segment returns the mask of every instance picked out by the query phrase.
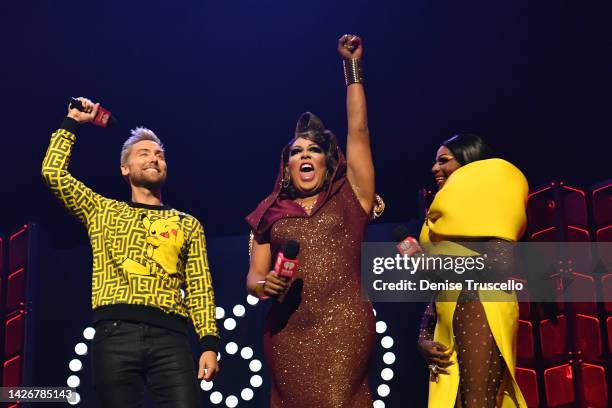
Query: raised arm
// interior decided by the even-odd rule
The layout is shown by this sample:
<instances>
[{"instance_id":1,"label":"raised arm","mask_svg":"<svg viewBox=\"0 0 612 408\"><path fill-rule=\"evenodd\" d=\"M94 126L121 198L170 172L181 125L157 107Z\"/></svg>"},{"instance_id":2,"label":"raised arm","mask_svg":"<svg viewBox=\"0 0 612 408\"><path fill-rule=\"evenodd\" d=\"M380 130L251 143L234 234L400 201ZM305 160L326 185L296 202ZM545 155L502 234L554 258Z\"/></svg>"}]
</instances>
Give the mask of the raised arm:
<instances>
[{"instance_id":1,"label":"raised arm","mask_svg":"<svg viewBox=\"0 0 612 408\"><path fill-rule=\"evenodd\" d=\"M87 226L99 204L102 197L94 192L84 184L73 177L68 171L68 167L73 145L76 141L76 129L80 123L90 122L95 118L99 104L95 104L84 98L79 98L86 111L81 112L76 109L70 109L60 128L51 137L50 143L44 158L42 166L42 175L43 179L53 193L71 213Z\"/></svg>"},{"instance_id":2,"label":"raised arm","mask_svg":"<svg viewBox=\"0 0 612 408\"><path fill-rule=\"evenodd\" d=\"M361 65L361 61L363 53L363 47L362 40L357 36L348 34L341 37L338 41L338 51L343 60L347 89L347 117L348 123L347 150L347 177L363 209L369 214L372 210L375 198L375 174L371 151L368 124L366 100Z\"/></svg>"}]
</instances>

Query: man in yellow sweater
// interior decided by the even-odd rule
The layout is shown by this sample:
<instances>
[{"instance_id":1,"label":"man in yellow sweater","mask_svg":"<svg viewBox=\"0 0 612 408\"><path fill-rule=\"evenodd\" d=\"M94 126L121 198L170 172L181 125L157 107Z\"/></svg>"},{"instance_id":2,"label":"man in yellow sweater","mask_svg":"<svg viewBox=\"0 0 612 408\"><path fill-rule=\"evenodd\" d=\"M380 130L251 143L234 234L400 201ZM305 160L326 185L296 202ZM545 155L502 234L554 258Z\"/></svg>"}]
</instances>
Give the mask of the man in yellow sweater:
<instances>
[{"instance_id":1,"label":"man in yellow sweater","mask_svg":"<svg viewBox=\"0 0 612 408\"><path fill-rule=\"evenodd\" d=\"M131 188L131 202L123 202L103 197L74 178L68 171L69 160L79 124L93 122L100 105L79 97L83 111L70 107L61 127L52 136L42 167L43 178L53 193L71 213L86 226L91 243L93 256L92 303L96 332L92 346L92 356L94 389L102 407L136 407L142 404L145 384L161 407L198 407L199 393L195 369L187 337L187 330L191 319L202 348L197 378L211 380L218 370L217 353L219 336L215 321L214 295L208 262L203 228L196 218L162 204L162 187L167 177L167 167L162 143L153 132L145 128L135 128L121 150L121 172Z\"/></svg>"}]
</instances>

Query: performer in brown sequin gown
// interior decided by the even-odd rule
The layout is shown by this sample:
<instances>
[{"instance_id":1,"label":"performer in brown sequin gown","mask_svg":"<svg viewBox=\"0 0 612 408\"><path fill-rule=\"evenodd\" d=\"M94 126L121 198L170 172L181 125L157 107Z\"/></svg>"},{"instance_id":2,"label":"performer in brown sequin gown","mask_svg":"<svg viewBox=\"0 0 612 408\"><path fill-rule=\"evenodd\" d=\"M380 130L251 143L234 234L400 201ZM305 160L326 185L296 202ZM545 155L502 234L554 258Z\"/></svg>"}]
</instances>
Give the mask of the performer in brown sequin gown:
<instances>
[{"instance_id":1,"label":"performer in brown sequin gown","mask_svg":"<svg viewBox=\"0 0 612 408\"><path fill-rule=\"evenodd\" d=\"M361 300L360 277L360 248L374 203L374 173L370 150L364 89L359 75L352 77L348 71L347 109L348 117L347 161L343 156L332 133L325 129L321 121L311 113L304 113L298 122L294 139L283 150L280 169L274 191L246 218L255 233L247 285L250 293L261 298L269 296L274 298L266 323L264 338L265 355L271 376L271 408L371 408L372 403L367 376L368 365L375 340L375 323L371 303ZM289 282L270 271L272 261L288 240L300 242L299 268L295 277ZM345 60L345 69L358 68L362 47L359 37L347 35L339 40L339 51Z\"/></svg>"}]
</instances>

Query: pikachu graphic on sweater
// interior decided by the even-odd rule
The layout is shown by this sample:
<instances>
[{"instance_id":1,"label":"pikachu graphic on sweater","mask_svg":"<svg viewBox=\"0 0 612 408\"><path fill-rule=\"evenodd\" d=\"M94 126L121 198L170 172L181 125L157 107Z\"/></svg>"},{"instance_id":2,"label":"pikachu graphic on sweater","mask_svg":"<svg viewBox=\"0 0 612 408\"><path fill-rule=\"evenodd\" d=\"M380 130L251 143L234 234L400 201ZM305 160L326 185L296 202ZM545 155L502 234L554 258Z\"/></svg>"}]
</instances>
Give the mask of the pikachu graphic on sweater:
<instances>
[{"instance_id":1,"label":"pikachu graphic on sweater","mask_svg":"<svg viewBox=\"0 0 612 408\"><path fill-rule=\"evenodd\" d=\"M146 266L127 257L123 262L123 269L130 273L141 275L154 275L157 267L161 268L163 277L177 273L179 264L179 255L184 242L184 234L179 224L180 217L177 215L169 218L162 218L151 221L147 216L142 219L143 224L147 231L145 252Z\"/></svg>"}]
</instances>

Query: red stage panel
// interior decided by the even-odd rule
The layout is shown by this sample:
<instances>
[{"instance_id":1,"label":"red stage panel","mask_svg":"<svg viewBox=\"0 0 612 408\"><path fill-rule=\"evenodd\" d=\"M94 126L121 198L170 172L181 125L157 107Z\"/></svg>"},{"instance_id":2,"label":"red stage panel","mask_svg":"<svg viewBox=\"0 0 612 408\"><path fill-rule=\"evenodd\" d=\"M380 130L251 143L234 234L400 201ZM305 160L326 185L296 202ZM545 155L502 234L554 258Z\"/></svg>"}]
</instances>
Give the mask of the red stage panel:
<instances>
[{"instance_id":1,"label":"red stage panel","mask_svg":"<svg viewBox=\"0 0 612 408\"><path fill-rule=\"evenodd\" d=\"M6 312L10 313L15 311L22 307L25 302L25 270L22 268L8 275L7 285Z\"/></svg>"},{"instance_id":2,"label":"red stage panel","mask_svg":"<svg viewBox=\"0 0 612 408\"><path fill-rule=\"evenodd\" d=\"M540 406L539 401L539 393L538 389L537 378L535 370L521 368L517 367L516 370L516 379L519 386L527 403L529 408L537 408Z\"/></svg>"},{"instance_id":3,"label":"red stage panel","mask_svg":"<svg viewBox=\"0 0 612 408\"><path fill-rule=\"evenodd\" d=\"M566 357L568 353L567 342L567 320L565 316L562 315L558 316L557 324L548 319L540 322L540 344L542 352L542 357L546 360L552 360Z\"/></svg>"},{"instance_id":4,"label":"red stage panel","mask_svg":"<svg viewBox=\"0 0 612 408\"><path fill-rule=\"evenodd\" d=\"M565 292L565 301L573 302L572 307L573 312L593 316L597 316L598 314L596 299L595 278L591 276L579 273L572 273L571 277L572 281L567 288ZM575 302L575 300L580 300L580 302Z\"/></svg>"},{"instance_id":5,"label":"red stage panel","mask_svg":"<svg viewBox=\"0 0 612 408\"><path fill-rule=\"evenodd\" d=\"M604 368L598 365L584 364L580 367L581 373L581 380L582 384L579 390L583 404L588 407L597 408L608 408L608 389L606 381L606 374Z\"/></svg>"},{"instance_id":6,"label":"red stage panel","mask_svg":"<svg viewBox=\"0 0 612 408\"><path fill-rule=\"evenodd\" d=\"M519 320L519 326L517 340L517 354L518 364L522 366L532 366L534 358L534 349L533 330L532 323L528 321Z\"/></svg>"},{"instance_id":7,"label":"red stage panel","mask_svg":"<svg viewBox=\"0 0 612 408\"><path fill-rule=\"evenodd\" d=\"M529 223L529 231L537 231L545 229L555 225L555 213L557 205L554 199L554 192L552 186L547 186L530 193L527 207L527 211Z\"/></svg>"},{"instance_id":8,"label":"red stage panel","mask_svg":"<svg viewBox=\"0 0 612 408\"><path fill-rule=\"evenodd\" d=\"M28 236L27 231L27 226L24 227L9 237L8 250L8 262L9 268L8 272L11 273L21 268L25 268L27 263L27 240Z\"/></svg>"},{"instance_id":9,"label":"red stage panel","mask_svg":"<svg viewBox=\"0 0 612 408\"><path fill-rule=\"evenodd\" d=\"M612 316L609 316L606 321L607 334L608 340L608 353L611 354L612 354Z\"/></svg>"},{"instance_id":10,"label":"red stage panel","mask_svg":"<svg viewBox=\"0 0 612 408\"><path fill-rule=\"evenodd\" d=\"M564 182L550 184L538 189L529 194L527 209L529 224L529 231L532 233L556 226L558 221L565 225L572 225L583 228L588 227L588 215L586 201L586 194L583 190L573 187L564 185Z\"/></svg>"},{"instance_id":11,"label":"red stage panel","mask_svg":"<svg viewBox=\"0 0 612 408\"><path fill-rule=\"evenodd\" d=\"M602 285L602 289L604 304L605 309L608 314L612 314L612 272L603 276L601 280Z\"/></svg>"},{"instance_id":12,"label":"red stage panel","mask_svg":"<svg viewBox=\"0 0 612 408\"><path fill-rule=\"evenodd\" d=\"M598 319L594 317L585 315L577 314L576 317L576 344L577 350L581 352L583 359L590 361L599 359L602 355L602 347L600 327L600 323Z\"/></svg>"},{"instance_id":13,"label":"red stage panel","mask_svg":"<svg viewBox=\"0 0 612 408\"><path fill-rule=\"evenodd\" d=\"M599 186L594 188L592 192L592 203L593 217L596 228L597 228L612 224L612 181L601 183Z\"/></svg>"},{"instance_id":14,"label":"red stage panel","mask_svg":"<svg viewBox=\"0 0 612 408\"><path fill-rule=\"evenodd\" d=\"M18 355L4 362L3 367L3 387L16 387L21 386L21 366L22 358Z\"/></svg>"},{"instance_id":15,"label":"red stage panel","mask_svg":"<svg viewBox=\"0 0 612 408\"><path fill-rule=\"evenodd\" d=\"M575 398L573 382L573 374L571 366L568 363L560 366L555 367L544 370L544 378L546 399L549 407L560 407L566 405L572 404L575 402Z\"/></svg>"},{"instance_id":16,"label":"red stage panel","mask_svg":"<svg viewBox=\"0 0 612 408\"><path fill-rule=\"evenodd\" d=\"M577 226L584 227L588 227L588 215L585 191L577 188L565 185L561 186L564 211L564 223Z\"/></svg>"},{"instance_id":17,"label":"red stage panel","mask_svg":"<svg viewBox=\"0 0 612 408\"><path fill-rule=\"evenodd\" d=\"M598 257L605 271L612 272L612 250L610 249L612 246L612 225L608 225L608 226L597 229L595 234L596 236L595 238L597 242L598 253Z\"/></svg>"},{"instance_id":18,"label":"red stage panel","mask_svg":"<svg viewBox=\"0 0 612 408\"><path fill-rule=\"evenodd\" d=\"M5 357L11 357L23 353L23 347L25 323L25 319L23 314L19 314L7 320L5 332L5 344L4 353Z\"/></svg>"}]
</instances>

